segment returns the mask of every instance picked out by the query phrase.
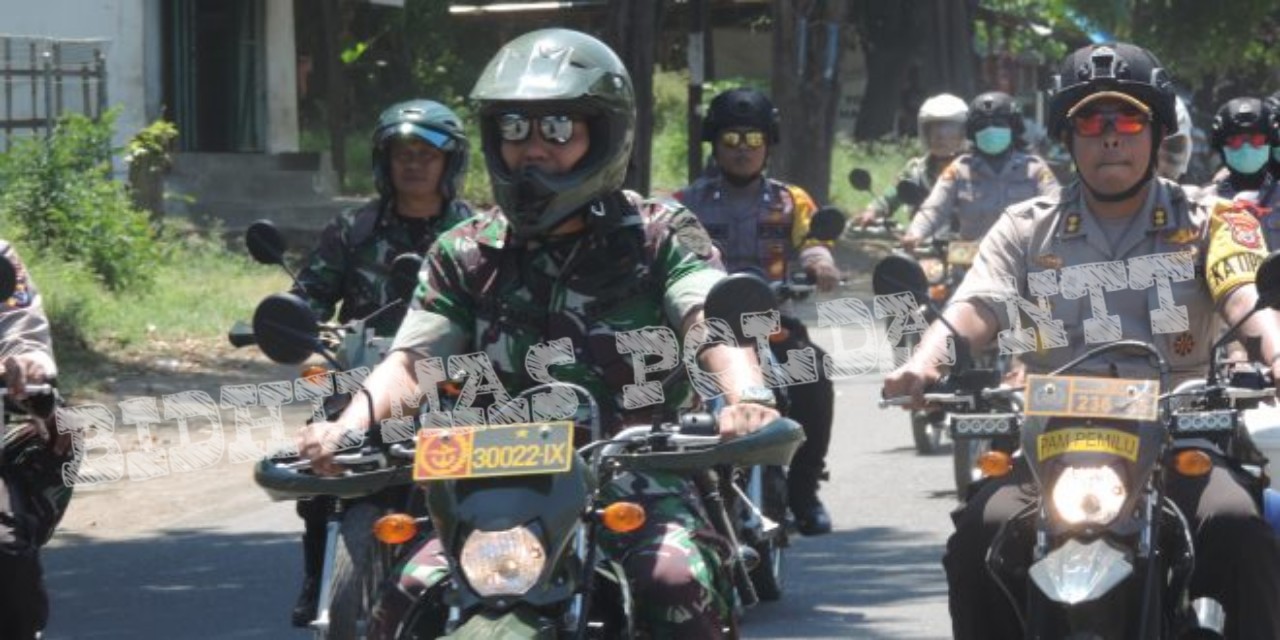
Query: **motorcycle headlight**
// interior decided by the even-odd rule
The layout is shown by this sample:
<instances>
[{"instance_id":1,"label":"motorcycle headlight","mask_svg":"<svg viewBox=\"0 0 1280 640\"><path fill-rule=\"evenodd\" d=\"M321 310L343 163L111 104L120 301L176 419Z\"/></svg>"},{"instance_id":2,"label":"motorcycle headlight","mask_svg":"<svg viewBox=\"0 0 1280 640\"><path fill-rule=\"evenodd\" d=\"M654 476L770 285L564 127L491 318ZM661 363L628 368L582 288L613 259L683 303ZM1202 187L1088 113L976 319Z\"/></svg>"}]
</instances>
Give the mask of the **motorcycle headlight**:
<instances>
[{"instance_id":1,"label":"motorcycle headlight","mask_svg":"<svg viewBox=\"0 0 1280 640\"><path fill-rule=\"evenodd\" d=\"M1108 466L1094 467L1067 467L1058 478L1052 490L1052 505L1055 511L1062 519L1071 524L1080 524L1084 523L1104 525L1115 519L1127 497L1127 491L1121 479L1114 469Z\"/></svg>"},{"instance_id":2,"label":"motorcycle headlight","mask_svg":"<svg viewBox=\"0 0 1280 640\"><path fill-rule=\"evenodd\" d=\"M490 532L476 531L469 535L462 548L460 559L461 568L467 581L478 594L484 597L522 595L534 586L545 565L545 549L534 533L523 525L507 530Z\"/></svg>"}]
</instances>

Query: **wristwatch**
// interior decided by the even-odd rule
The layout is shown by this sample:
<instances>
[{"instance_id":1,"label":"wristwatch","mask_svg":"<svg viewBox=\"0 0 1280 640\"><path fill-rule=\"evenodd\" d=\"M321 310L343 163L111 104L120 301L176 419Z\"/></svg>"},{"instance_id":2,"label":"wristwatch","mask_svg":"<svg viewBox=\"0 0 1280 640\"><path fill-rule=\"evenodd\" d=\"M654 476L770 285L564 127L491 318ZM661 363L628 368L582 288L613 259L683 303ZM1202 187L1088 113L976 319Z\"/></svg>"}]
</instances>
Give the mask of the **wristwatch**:
<instances>
[{"instance_id":1,"label":"wristwatch","mask_svg":"<svg viewBox=\"0 0 1280 640\"><path fill-rule=\"evenodd\" d=\"M756 404L776 409L777 405L776 398L772 389L762 386L752 386L741 389L738 393L738 403L749 403Z\"/></svg>"}]
</instances>

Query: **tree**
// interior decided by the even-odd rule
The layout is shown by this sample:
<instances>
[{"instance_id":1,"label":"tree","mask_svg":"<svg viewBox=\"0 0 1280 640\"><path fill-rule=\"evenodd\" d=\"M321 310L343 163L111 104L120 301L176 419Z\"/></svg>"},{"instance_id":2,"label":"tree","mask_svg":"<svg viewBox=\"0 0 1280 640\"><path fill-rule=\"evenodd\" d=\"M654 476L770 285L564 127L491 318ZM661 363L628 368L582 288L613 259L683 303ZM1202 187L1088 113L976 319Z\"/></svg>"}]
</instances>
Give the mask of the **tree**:
<instances>
[{"instance_id":1,"label":"tree","mask_svg":"<svg viewBox=\"0 0 1280 640\"><path fill-rule=\"evenodd\" d=\"M913 119L920 102L926 96L946 91L964 96L975 93L975 58L973 50L973 21L977 6L976 0L957 2L949 0L916 0L912 2L877 2L873 0L858 0L852 3L851 18L856 28L866 61L867 82L855 129L855 137L861 140L874 139L893 132L900 116Z\"/></svg>"},{"instance_id":2,"label":"tree","mask_svg":"<svg viewBox=\"0 0 1280 640\"><path fill-rule=\"evenodd\" d=\"M804 188L819 202L825 202L828 197L837 100L839 93L839 67L843 27L846 20L847 6L846 2L827 2L818 7L816 2L801 0L775 0L773 7L773 57L771 86L774 101L782 115L783 129L780 144L771 152L770 171Z\"/></svg>"},{"instance_id":3,"label":"tree","mask_svg":"<svg viewBox=\"0 0 1280 640\"><path fill-rule=\"evenodd\" d=\"M650 185L653 120L653 77L655 62L656 27L659 22L662 2L655 0L610 0L608 7L610 44L622 59L632 77L636 106L635 140L625 186L640 193L648 193Z\"/></svg>"}]
</instances>

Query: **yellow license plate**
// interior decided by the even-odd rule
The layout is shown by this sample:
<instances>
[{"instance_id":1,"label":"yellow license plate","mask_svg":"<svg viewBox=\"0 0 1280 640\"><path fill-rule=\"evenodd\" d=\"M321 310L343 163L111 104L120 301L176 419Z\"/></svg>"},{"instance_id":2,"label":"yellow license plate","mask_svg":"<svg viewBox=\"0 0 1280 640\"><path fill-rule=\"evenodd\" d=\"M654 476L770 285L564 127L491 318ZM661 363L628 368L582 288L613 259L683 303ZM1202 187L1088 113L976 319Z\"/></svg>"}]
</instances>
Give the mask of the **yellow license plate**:
<instances>
[{"instance_id":1,"label":"yellow license plate","mask_svg":"<svg viewBox=\"0 0 1280 640\"><path fill-rule=\"evenodd\" d=\"M1159 385L1157 381L1149 380L1064 376L1030 375L1027 379L1025 415L1108 418L1141 421L1155 421L1158 416Z\"/></svg>"},{"instance_id":2,"label":"yellow license plate","mask_svg":"<svg viewBox=\"0 0 1280 640\"><path fill-rule=\"evenodd\" d=\"M428 429L418 431L413 478L420 481L558 473L569 470L573 454L573 422L555 422Z\"/></svg>"},{"instance_id":3,"label":"yellow license plate","mask_svg":"<svg viewBox=\"0 0 1280 640\"><path fill-rule=\"evenodd\" d=\"M966 267L971 266L976 257L978 249L979 243L973 242L952 241L948 244L947 263L956 266L962 266Z\"/></svg>"},{"instance_id":4,"label":"yellow license plate","mask_svg":"<svg viewBox=\"0 0 1280 640\"><path fill-rule=\"evenodd\" d=\"M1096 428L1068 428L1051 431L1037 436L1037 454L1041 461L1067 453L1080 452L1104 453L1123 457L1133 462L1137 461L1139 439L1137 435L1114 429Z\"/></svg>"}]
</instances>

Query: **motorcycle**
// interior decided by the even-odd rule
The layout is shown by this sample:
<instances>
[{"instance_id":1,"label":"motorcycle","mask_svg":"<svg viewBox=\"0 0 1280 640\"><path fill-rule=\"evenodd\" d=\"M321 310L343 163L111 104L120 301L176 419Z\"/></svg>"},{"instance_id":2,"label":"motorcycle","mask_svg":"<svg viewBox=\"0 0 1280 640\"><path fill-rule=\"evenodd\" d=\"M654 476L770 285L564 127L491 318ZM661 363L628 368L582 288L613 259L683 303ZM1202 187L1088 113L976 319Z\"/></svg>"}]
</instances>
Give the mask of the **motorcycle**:
<instances>
[{"instance_id":1,"label":"motorcycle","mask_svg":"<svg viewBox=\"0 0 1280 640\"><path fill-rule=\"evenodd\" d=\"M309 463L285 452L261 460L255 469L255 480L273 500L323 500L332 504L326 526L326 538L316 618L309 625L317 638L363 638L377 587L388 574L402 547L379 545L372 531L387 508L423 510L406 504L412 482L408 468L389 459L382 444L373 439L357 451L339 455L335 460L349 470L339 479L311 475ZM398 257L392 266L391 285L394 301L367 316L344 323L318 323L306 303L290 293L268 295L256 308L251 326L239 321L229 333L229 341L236 347L255 345L270 359L281 364L300 365L314 355L320 355L330 366L316 365L303 368L298 393L321 399L324 419L334 420L348 405L361 380L351 375L361 368L371 369L386 356L392 338L376 336L369 325L383 314L403 306L415 286L421 258L410 253ZM254 260L288 269L283 260L286 242L270 222L258 221L246 230L246 244Z\"/></svg>"},{"instance_id":2,"label":"motorcycle","mask_svg":"<svg viewBox=\"0 0 1280 640\"><path fill-rule=\"evenodd\" d=\"M533 424L460 426L420 429L414 450L393 447L393 455L413 460L415 481L425 490L430 518L450 568L440 592L432 590L415 603L397 631L397 638L424 638L446 633L452 638L636 638L645 633L633 615L634 602L621 565L602 556L597 543L603 529L624 533L643 527L644 508L635 502L606 502L599 489L625 473L667 473L691 479L713 528L733 551L721 580L731 581L741 607L757 602L728 502L749 499L740 492L728 492L722 470L743 467L770 468L785 465L804 438L801 426L783 417L752 434L721 443L711 414L686 412L675 422L665 422L657 409L652 425L630 427L607 439L601 437L600 411L587 390L557 381L526 390L516 398L529 400L544 394L569 392L577 397L580 409L573 420ZM714 289L707 301L709 317L738 318L755 301L768 301L755 278L731 277ZM679 365L662 383L668 389L684 372ZM725 633L736 638L736 620ZM724 315L712 315L712 309L724 307ZM589 443L573 447L583 434Z\"/></svg>"},{"instance_id":3,"label":"motorcycle","mask_svg":"<svg viewBox=\"0 0 1280 640\"><path fill-rule=\"evenodd\" d=\"M926 401L949 405L952 438L1014 438L1039 490L1037 500L1000 527L987 556L988 568L1016 607L1028 638L1220 638L1226 622L1221 604L1209 598L1190 599L1189 585L1196 558L1188 519L1165 492L1165 479L1171 472L1190 477L1206 476L1216 464L1247 471L1242 461L1256 465L1251 491L1263 512L1266 482L1265 459L1259 459L1239 418L1243 408L1274 395L1274 380L1259 370L1236 370L1223 377L1217 364L1217 348L1229 341L1243 320L1221 337L1211 353L1207 376L1169 390L1170 368L1154 345L1129 339L1098 346L1046 375L1029 376L1025 388L1002 387L996 379L967 386L942 380L925 394ZM1159 380L1080 377L1069 373L1122 350L1149 356L1157 365ZM1280 308L1280 258L1273 254L1258 269L1259 302L1253 311ZM1012 473L1015 452L993 451L983 455L982 466L988 477ZM1033 536L1030 562L1017 551L1027 535ZM1025 593L1017 593L1009 586L1022 577L1030 577ZM920 274L900 274L899 281L919 283Z\"/></svg>"}]
</instances>

